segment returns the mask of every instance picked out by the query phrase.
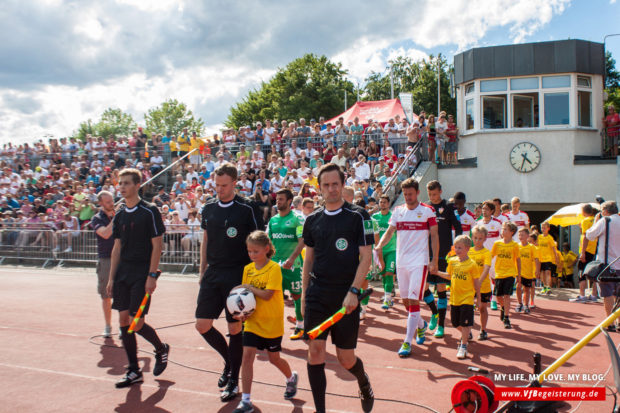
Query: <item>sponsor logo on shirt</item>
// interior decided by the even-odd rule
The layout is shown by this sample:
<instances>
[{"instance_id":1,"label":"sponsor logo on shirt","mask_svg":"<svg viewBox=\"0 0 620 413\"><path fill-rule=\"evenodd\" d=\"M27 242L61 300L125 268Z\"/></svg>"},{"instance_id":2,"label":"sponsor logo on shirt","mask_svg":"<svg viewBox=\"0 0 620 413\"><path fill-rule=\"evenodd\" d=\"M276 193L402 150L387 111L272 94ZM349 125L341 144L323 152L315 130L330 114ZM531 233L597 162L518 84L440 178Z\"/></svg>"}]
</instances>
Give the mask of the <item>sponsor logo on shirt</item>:
<instances>
[{"instance_id":1,"label":"sponsor logo on shirt","mask_svg":"<svg viewBox=\"0 0 620 413\"><path fill-rule=\"evenodd\" d=\"M272 236L273 239L293 239L296 237L292 234L278 233L273 233Z\"/></svg>"},{"instance_id":2,"label":"sponsor logo on shirt","mask_svg":"<svg viewBox=\"0 0 620 413\"><path fill-rule=\"evenodd\" d=\"M234 238L237 236L238 232L236 228L234 227L229 227L226 232L227 236L230 238Z\"/></svg>"},{"instance_id":3,"label":"sponsor logo on shirt","mask_svg":"<svg viewBox=\"0 0 620 413\"><path fill-rule=\"evenodd\" d=\"M372 220L364 220L364 234L367 235L373 235L374 233L373 223Z\"/></svg>"}]
</instances>

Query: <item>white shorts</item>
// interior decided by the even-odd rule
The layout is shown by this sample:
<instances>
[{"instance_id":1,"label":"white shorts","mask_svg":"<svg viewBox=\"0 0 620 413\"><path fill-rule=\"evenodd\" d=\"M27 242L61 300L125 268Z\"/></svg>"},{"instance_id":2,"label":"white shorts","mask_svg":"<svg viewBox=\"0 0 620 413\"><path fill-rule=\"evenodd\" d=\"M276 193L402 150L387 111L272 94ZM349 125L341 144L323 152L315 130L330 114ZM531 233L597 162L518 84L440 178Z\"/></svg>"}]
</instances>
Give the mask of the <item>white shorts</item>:
<instances>
[{"instance_id":1,"label":"white shorts","mask_svg":"<svg viewBox=\"0 0 620 413\"><path fill-rule=\"evenodd\" d=\"M190 163L193 164L200 164L201 162L201 155L199 154L197 155L190 155Z\"/></svg>"},{"instance_id":2,"label":"white shorts","mask_svg":"<svg viewBox=\"0 0 620 413\"><path fill-rule=\"evenodd\" d=\"M402 299L422 300L428 271L427 265L420 266L398 267L396 272L400 294Z\"/></svg>"}]
</instances>

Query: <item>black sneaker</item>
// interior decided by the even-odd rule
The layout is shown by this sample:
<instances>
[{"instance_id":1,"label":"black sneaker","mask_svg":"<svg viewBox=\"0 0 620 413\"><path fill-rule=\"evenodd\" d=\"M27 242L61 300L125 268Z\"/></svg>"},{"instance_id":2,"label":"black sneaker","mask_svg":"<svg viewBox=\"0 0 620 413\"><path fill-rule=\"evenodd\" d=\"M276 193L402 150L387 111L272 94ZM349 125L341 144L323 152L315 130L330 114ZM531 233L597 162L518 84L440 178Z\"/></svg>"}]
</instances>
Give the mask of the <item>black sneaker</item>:
<instances>
[{"instance_id":1,"label":"black sneaker","mask_svg":"<svg viewBox=\"0 0 620 413\"><path fill-rule=\"evenodd\" d=\"M470 330L468 337L469 340L472 340L473 339L473 335L471 331Z\"/></svg>"},{"instance_id":2,"label":"black sneaker","mask_svg":"<svg viewBox=\"0 0 620 413\"><path fill-rule=\"evenodd\" d=\"M606 328L608 332L616 332L617 330L616 326L613 324L610 325Z\"/></svg>"},{"instance_id":3,"label":"black sneaker","mask_svg":"<svg viewBox=\"0 0 620 413\"><path fill-rule=\"evenodd\" d=\"M486 331L482 330L484 331L481 331L478 337L479 342L480 341L483 341L488 339L488 335Z\"/></svg>"},{"instance_id":4,"label":"black sneaker","mask_svg":"<svg viewBox=\"0 0 620 413\"><path fill-rule=\"evenodd\" d=\"M143 382L143 377L142 373L139 369L137 370L128 369L125 375L122 379L115 383L115 388L124 388L129 386L135 383L139 383Z\"/></svg>"},{"instance_id":5,"label":"black sneaker","mask_svg":"<svg viewBox=\"0 0 620 413\"><path fill-rule=\"evenodd\" d=\"M237 397L239 390L237 381L232 379L229 379L227 384L223 391L221 392L220 397L220 398L222 402L226 402L232 400L236 397Z\"/></svg>"},{"instance_id":6,"label":"black sneaker","mask_svg":"<svg viewBox=\"0 0 620 413\"><path fill-rule=\"evenodd\" d=\"M501 309L500 315L500 319L503 323L505 316L505 315L503 307Z\"/></svg>"},{"instance_id":7,"label":"black sneaker","mask_svg":"<svg viewBox=\"0 0 620 413\"><path fill-rule=\"evenodd\" d=\"M504 323L504 328L506 329L510 329L512 328L511 325L510 321L507 317L503 319Z\"/></svg>"},{"instance_id":8,"label":"black sneaker","mask_svg":"<svg viewBox=\"0 0 620 413\"><path fill-rule=\"evenodd\" d=\"M170 350L170 346L164 342L164 348L161 350L155 352L155 361L156 359L155 365L153 369L153 375L158 376L163 373L167 366L168 362L168 357Z\"/></svg>"},{"instance_id":9,"label":"black sneaker","mask_svg":"<svg viewBox=\"0 0 620 413\"><path fill-rule=\"evenodd\" d=\"M366 413L371 412L374 404L374 394L371 386L369 381L366 382L368 383L360 387L359 392L359 396L361 400L362 410Z\"/></svg>"},{"instance_id":10,"label":"black sneaker","mask_svg":"<svg viewBox=\"0 0 620 413\"><path fill-rule=\"evenodd\" d=\"M227 385L230 378L230 369L227 367L225 367L219 379L218 380L218 386L219 388L223 388Z\"/></svg>"},{"instance_id":11,"label":"black sneaker","mask_svg":"<svg viewBox=\"0 0 620 413\"><path fill-rule=\"evenodd\" d=\"M297 391L298 376L297 372L293 372L292 375L292 380L286 382L286 389L284 395L284 399L289 400L293 398L296 395Z\"/></svg>"}]
</instances>

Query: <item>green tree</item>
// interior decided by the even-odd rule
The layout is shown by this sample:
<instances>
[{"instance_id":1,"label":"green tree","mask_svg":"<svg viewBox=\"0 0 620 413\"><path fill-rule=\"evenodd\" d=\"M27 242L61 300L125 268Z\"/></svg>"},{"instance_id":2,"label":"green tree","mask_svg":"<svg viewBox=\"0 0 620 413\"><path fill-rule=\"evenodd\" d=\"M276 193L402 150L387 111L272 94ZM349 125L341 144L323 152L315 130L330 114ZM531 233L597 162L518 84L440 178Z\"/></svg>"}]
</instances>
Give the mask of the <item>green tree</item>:
<instances>
[{"instance_id":1,"label":"green tree","mask_svg":"<svg viewBox=\"0 0 620 413\"><path fill-rule=\"evenodd\" d=\"M364 100L381 100L390 98L390 68L391 68L394 85L394 96L397 97L399 93L404 92L412 93L414 114L424 110L430 113L435 113L437 106L437 67L439 63L440 78L441 110L455 115L456 109L456 99L450 97L450 74L454 71L445 58L440 55L436 58L431 55L429 58L414 62L411 58L400 56L393 60L389 60L385 73L372 72L365 80L366 82Z\"/></svg>"},{"instance_id":2,"label":"green tree","mask_svg":"<svg viewBox=\"0 0 620 413\"><path fill-rule=\"evenodd\" d=\"M605 68L606 72L605 83L605 89L615 89L620 87L620 72L615 68L616 62L612 55L610 51L606 51L605 58Z\"/></svg>"},{"instance_id":3,"label":"green tree","mask_svg":"<svg viewBox=\"0 0 620 413\"><path fill-rule=\"evenodd\" d=\"M87 135L98 136L104 137L106 139L112 135L127 135L137 128L136 123L131 115L123 112L121 109L115 108L108 108L103 113L99 121L93 124L91 119L80 124L73 136L84 141Z\"/></svg>"},{"instance_id":4,"label":"green tree","mask_svg":"<svg viewBox=\"0 0 620 413\"><path fill-rule=\"evenodd\" d=\"M179 135L185 127L192 131L196 131L200 137L204 129L204 121L200 118L195 118L191 110L189 110L185 104L174 99L169 99L157 107L149 109L144 116L146 127L148 131L160 133L166 133L166 131L171 131L173 135Z\"/></svg>"},{"instance_id":5,"label":"green tree","mask_svg":"<svg viewBox=\"0 0 620 413\"><path fill-rule=\"evenodd\" d=\"M267 82L263 82L259 88L250 91L245 98L230 109L230 113L225 124L235 128L267 119L275 119L296 120L302 117L307 118L322 116L329 118L341 113L344 107L344 91L346 90L351 100L355 99L355 89L353 83L345 79L347 71L343 69L340 63L334 63L324 56L317 56L313 54L307 54L302 57L294 60L281 69Z\"/></svg>"}]
</instances>

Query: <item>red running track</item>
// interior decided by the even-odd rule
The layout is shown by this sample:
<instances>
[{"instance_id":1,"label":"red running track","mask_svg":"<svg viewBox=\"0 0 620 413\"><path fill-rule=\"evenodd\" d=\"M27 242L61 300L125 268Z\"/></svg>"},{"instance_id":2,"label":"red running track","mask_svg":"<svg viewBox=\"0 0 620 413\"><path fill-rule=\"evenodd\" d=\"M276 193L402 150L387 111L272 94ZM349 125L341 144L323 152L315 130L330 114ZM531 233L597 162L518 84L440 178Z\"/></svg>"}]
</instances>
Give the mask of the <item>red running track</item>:
<instances>
[{"instance_id":1,"label":"red running track","mask_svg":"<svg viewBox=\"0 0 620 413\"><path fill-rule=\"evenodd\" d=\"M113 383L124 373L125 355L118 339L88 339L102 330L103 324L94 271L90 269L43 270L0 266L0 399L2 412L231 412L239 401L220 403L216 382L223 363L218 355L210 349L194 329L192 323L198 287L196 278L165 275L160 279L148 319L155 328L178 324L182 325L159 330L161 338L172 345L170 359L192 368L171 364L159 378L152 377L153 357L145 352L139 355L145 374L145 383L117 391ZM532 370L532 353L541 351L545 367L583 336L603 318L602 304L580 304L537 298L538 309L531 315L515 315L511 317L514 329L505 331L496 312L492 312L489 327L490 340L485 342L471 341L469 359L461 361L456 359L457 331L450 327L446 327L446 337L438 340L428 334L425 345L415 347L411 358L401 360L396 354L404 334L406 312L398 307L387 312L380 309L379 292L371 299L370 310L360 332L358 352L371 379L376 397L418 404L376 401L374 412L447 412L451 407L449 394L456 382L468 377L467 366L476 365L496 373L527 376ZM283 400L283 376L260 355L255 364L255 380L263 382L254 384L252 395L256 412L314 412L311 392L301 389L293 401ZM328 391L335 394L327 397L328 410L332 412L361 412L355 379L337 363L330 343L327 365ZM609 366L608 349L600 335L556 372L564 374L604 374ZM283 339L283 355L300 375L300 388L309 389L306 371L306 344ZM613 401L609 398L604 402L586 402L579 406L578 412L610 412ZM569 381L565 379L553 385L566 386L593 386L597 381ZM496 381L497 386L524 385L521 381ZM139 337L139 349L151 351L150 345ZM613 385L613 372L600 385ZM578 406L574 401L560 410L568 411ZM221 332L226 327L222 319L215 324ZM423 315L428 321L429 311L423 307ZM287 307L286 314L293 314L292 307ZM617 345L620 335L612 334Z\"/></svg>"}]
</instances>

